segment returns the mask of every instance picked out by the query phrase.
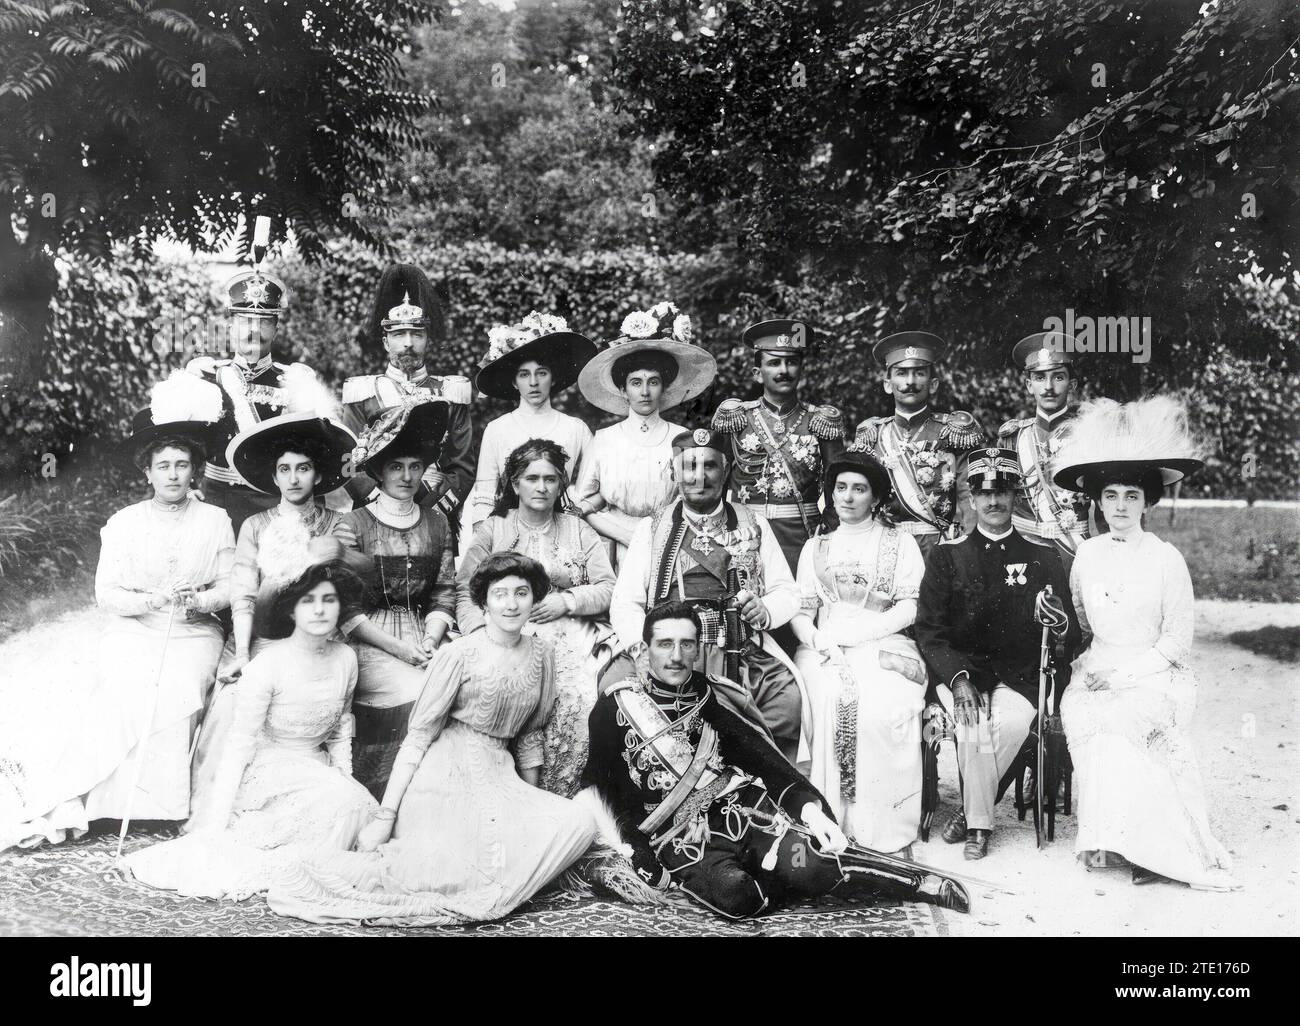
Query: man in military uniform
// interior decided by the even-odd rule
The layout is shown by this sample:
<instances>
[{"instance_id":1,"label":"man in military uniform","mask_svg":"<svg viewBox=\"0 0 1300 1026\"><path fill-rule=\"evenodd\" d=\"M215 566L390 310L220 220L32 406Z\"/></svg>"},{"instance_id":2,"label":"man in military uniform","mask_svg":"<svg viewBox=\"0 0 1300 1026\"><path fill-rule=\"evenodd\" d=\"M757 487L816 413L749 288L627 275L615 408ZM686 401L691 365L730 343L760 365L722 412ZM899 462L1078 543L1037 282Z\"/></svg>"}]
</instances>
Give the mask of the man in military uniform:
<instances>
[{"instance_id":1,"label":"man in military uniform","mask_svg":"<svg viewBox=\"0 0 1300 1026\"><path fill-rule=\"evenodd\" d=\"M411 397L432 397L449 405L445 436L438 441L439 461L426 470L417 502L440 509L454 529L459 519L456 513L474 484L473 431L469 412L473 389L467 377L456 375L436 376L426 368L430 336L441 342L445 331L441 304L429 280L419 268L409 264L393 264L385 270L378 285L367 338L373 347L382 347L388 362L383 374L349 377L343 385L346 424L359 434L376 412L400 405ZM373 482L359 474L348 487L356 502L365 501L373 492Z\"/></svg>"},{"instance_id":2,"label":"man in military uniform","mask_svg":"<svg viewBox=\"0 0 1300 1026\"><path fill-rule=\"evenodd\" d=\"M620 567L611 600L610 617L622 654L602 675L602 682L628 673L641 643L646 610L666 600L689 601L704 622L698 668L723 674L728 650L749 693L782 753L794 762L799 748L802 697L793 666L771 639L769 631L789 622L801 604L791 570L767 522L744 505L724 501L730 443L723 435L704 429L679 433L673 440L673 471L681 498L635 528Z\"/></svg>"},{"instance_id":3,"label":"man in military uniform","mask_svg":"<svg viewBox=\"0 0 1300 1026\"><path fill-rule=\"evenodd\" d=\"M958 538L969 528L972 518L963 523L964 482L959 468L966 453L984 442L984 432L969 411L937 412L930 407L939 382L934 368L947 346L934 334L908 330L888 336L873 347L873 356L884 373L884 390L894 398L893 416L868 418L859 424L851 448L873 454L888 470L894 489L884 509L885 518L914 537L926 558L942 538Z\"/></svg>"},{"instance_id":4,"label":"man in military uniform","mask_svg":"<svg viewBox=\"0 0 1300 1026\"><path fill-rule=\"evenodd\" d=\"M1066 652L1057 665L1056 686L1062 689L1068 684L1068 662L1081 637L1065 573L1055 550L1023 538L1010 524L1014 497L1022 479L1015 451L990 447L970 454L966 473L978 526L963 538L938 544L929 558L921 586L914 632L923 657L938 683L938 698L957 723L957 759L963 787L963 807L946 825L941 836L951 844L965 839L964 857L971 861L987 854L999 784L1023 746L1036 717L1042 628L1049 626Z\"/></svg>"},{"instance_id":5,"label":"man in military uniform","mask_svg":"<svg viewBox=\"0 0 1300 1026\"><path fill-rule=\"evenodd\" d=\"M597 700L589 717L590 750L583 783L594 787L611 810L636 875L654 888L675 885L708 908L732 919L747 918L789 898L806 899L832 892L847 898L872 899L881 895L931 902L966 912L970 901L961 884L929 869L850 845L822 796L773 746L765 730L745 712L744 696L730 680L693 669L701 646L701 620L688 603L658 605L645 616L640 640L646 645L646 670L618 676Z\"/></svg>"},{"instance_id":6,"label":"man in military uniform","mask_svg":"<svg viewBox=\"0 0 1300 1026\"><path fill-rule=\"evenodd\" d=\"M258 217L253 249L254 266L235 275L226 285L232 358L198 357L187 363L186 370L218 385L222 393L223 413L213 432L218 441L207 461L202 488L203 500L226 509L237 535L244 519L279 503L279 495L263 493L249 486L229 464L225 448L235 435L270 417L286 413L313 413L325 417L337 414L337 402L306 363L283 364L273 361L272 349L286 293L283 281L259 268L269 234L269 220Z\"/></svg>"},{"instance_id":7,"label":"man in military uniform","mask_svg":"<svg viewBox=\"0 0 1300 1026\"><path fill-rule=\"evenodd\" d=\"M768 521L792 570L796 569L802 546L822 522L819 506L824 465L844 448L843 414L834 406L813 404L800 400L798 390L805 358L813 344L813 329L804 322L784 319L759 322L746 329L741 339L753 352L753 378L763 389L761 398L745 401L733 397L723 401L714 414L712 429L729 436L732 464L730 484L733 499L760 514Z\"/></svg>"},{"instance_id":8,"label":"man in military uniform","mask_svg":"<svg viewBox=\"0 0 1300 1026\"><path fill-rule=\"evenodd\" d=\"M1075 382L1073 363L1074 339L1060 332L1038 332L1019 341L1012 349L1012 362L1023 371L1026 389L1035 406L1034 417L1008 420L998 431L998 445L1017 452L1023 484L1018 492L1012 514L1012 524L1024 537L1056 548L1068 575L1079 542L1097 532L1089 517L1090 503L1086 495L1059 488L1052 483L1054 456L1061 443L1061 434L1073 415L1072 399Z\"/></svg>"}]
</instances>

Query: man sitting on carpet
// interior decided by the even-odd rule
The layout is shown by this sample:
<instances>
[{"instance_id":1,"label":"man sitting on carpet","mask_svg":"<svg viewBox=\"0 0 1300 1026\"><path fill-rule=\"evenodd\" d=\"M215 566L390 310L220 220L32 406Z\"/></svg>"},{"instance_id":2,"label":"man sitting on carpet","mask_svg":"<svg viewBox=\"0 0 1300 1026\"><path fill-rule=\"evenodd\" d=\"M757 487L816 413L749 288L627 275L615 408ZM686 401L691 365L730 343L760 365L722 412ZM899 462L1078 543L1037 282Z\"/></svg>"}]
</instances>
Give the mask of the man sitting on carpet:
<instances>
[{"instance_id":1,"label":"man sitting on carpet","mask_svg":"<svg viewBox=\"0 0 1300 1026\"><path fill-rule=\"evenodd\" d=\"M662 890L674 883L705 906L730 918L747 918L788 897L811 898L834 890L851 897L893 896L930 902L965 912L970 898L959 883L933 871L850 845L818 791L784 758L761 723L754 722L746 693L729 680L693 670L702 632L699 617L689 603L671 602L654 607L645 618L642 637L647 646L648 673L638 669L609 684L589 715L590 753L584 776L612 810L638 876Z\"/></svg>"}]
</instances>

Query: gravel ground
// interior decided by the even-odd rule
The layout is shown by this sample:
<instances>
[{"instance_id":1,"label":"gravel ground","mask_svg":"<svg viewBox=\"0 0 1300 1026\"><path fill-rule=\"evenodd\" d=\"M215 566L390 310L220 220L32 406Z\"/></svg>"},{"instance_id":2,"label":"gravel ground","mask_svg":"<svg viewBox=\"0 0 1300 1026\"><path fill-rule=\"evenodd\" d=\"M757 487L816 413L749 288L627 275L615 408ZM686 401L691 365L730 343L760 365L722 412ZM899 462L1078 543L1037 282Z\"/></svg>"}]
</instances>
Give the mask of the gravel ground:
<instances>
[{"instance_id":1,"label":"gravel ground","mask_svg":"<svg viewBox=\"0 0 1300 1026\"><path fill-rule=\"evenodd\" d=\"M972 885L972 915L943 914L951 935L1295 935L1300 932L1300 807L1296 792L1300 772L1300 744L1293 731L1300 723L1296 683L1300 669L1234 646L1225 639L1233 631L1273 624L1300 625L1300 604L1198 601L1193 663L1201 685L1193 733L1214 828L1235 859L1234 873L1245 890L1228 894L1193 891L1180 885L1131 886L1126 868L1088 872L1073 860L1074 818L1058 816L1056 843L1036 851L1031 819L1018 823L1009 797L1004 800L988 857L979 863L964 863L960 845L948 846L938 838L938 829L957 802L952 747L946 745L940 763L943 802L930 843L915 845L917 860L979 876L1013 893ZM100 614L87 608L0 642L0 711L39 708L42 714L57 717L76 700L76 689L64 683L86 678L92 671Z\"/></svg>"}]
</instances>

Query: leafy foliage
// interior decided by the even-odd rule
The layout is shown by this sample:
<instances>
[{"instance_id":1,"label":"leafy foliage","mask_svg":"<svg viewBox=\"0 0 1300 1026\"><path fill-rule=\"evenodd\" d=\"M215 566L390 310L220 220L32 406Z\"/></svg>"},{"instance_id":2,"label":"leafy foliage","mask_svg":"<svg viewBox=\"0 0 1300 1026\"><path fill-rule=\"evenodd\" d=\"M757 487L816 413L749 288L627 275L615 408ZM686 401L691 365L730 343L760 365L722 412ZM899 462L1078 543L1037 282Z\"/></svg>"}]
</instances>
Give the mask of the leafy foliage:
<instances>
[{"instance_id":1,"label":"leafy foliage","mask_svg":"<svg viewBox=\"0 0 1300 1026\"><path fill-rule=\"evenodd\" d=\"M639 131L665 139L653 167L677 205L676 241L736 270L714 301L724 306L748 291L775 307L783 283L807 281L843 294L825 324L842 345L861 349L887 330L924 326L957 343L957 356L989 366L1003 361L1009 343L1071 309L1094 316L1151 316L1155 335L1152 363L1097 361L1089 376L1121 395L1189 374L1206 348L1220 341L1240 353L1298 355L1295 337L1277 337L1246 316L1234 286L1253 267L1264 281L1290 280L1297 206L1300 97L1296 44L1300 12L1284 0L1082 0L1078 3L882 0L869 6L836 0L724 0L704 6L665 0L629 0L617 77Z\"/></svg>"}]
</instances>

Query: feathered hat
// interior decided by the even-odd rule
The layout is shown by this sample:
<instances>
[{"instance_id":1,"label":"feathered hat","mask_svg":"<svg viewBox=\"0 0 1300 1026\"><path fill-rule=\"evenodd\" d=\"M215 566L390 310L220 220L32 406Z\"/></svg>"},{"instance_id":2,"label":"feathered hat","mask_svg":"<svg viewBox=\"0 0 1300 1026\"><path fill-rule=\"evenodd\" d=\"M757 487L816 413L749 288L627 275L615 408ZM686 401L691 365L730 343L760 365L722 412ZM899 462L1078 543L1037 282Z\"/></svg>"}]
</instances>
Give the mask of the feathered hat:
<instances>
[{"instance_id":1,"label":"feathered hat","mask_svg":"<svg viewBox=\"0 0 1300 1026\"><path fill-rule=\"evenodd\" d=\"M1086 494L1096 501L1107 484L1137 484L1143 488L1148 502L1157 502L1164 488L1203 466L1201 448L1190 429L1185 405L1167 396L1154 396L1124 404L1102 398L1082 404L1078 416L1067 424L1055 462L1058 467L1053 479L1057 486Z\"/></svg>"},{"instance_id":2,"label":"feathered hat","mask_svg":"<svg viewBox=\"0 0 1300 1026\"><path fill-rule=\"evenodd\" d=\"M551 370L553 394L571 386L578 378L580 371L596 353L596 346L589 338L570 330L565 319L533 311L515 325L496 325L489 332L489 349L479 366L474 381L476 390L495 398L510 399L519 397L514 382L516 372L523 363L534 360Z\"/></svg>"},{"instance_id":3,"label":"feathered hat","mask_svg":"<svg viewBox=\"0 0 1300 1026\"><path fill-rule=\"evenodd\" d=\"M664 389L660 405L665 410L679 406L695 398L705 391L716 377L717 367L714 357L696 343L689 317L681 313L673 303L661 302L647 311L635 311L623 319L620 336L586 363L578 377L580 392L594 406L609 413L624 414L628 413L628 403L617 379L621 372L642 369L635 365L639 353L641 363L661 365Z\"/></svg>"},{"instance_id":4,"label":"feathered hat","mask_svg":"<svg viewBox=\"0 0 1300 1026\"><path fill-rule=\"evenodd\" d=\"M219 387L195 374L177 369L166 379L155 384L151 390L150 405L133 415L130 443L137 465L144 466L144 457L154 442L165 437L183 437L193 448L193 457L196 462L205 461L211 448L220 442L214 437L214 428L222 413L222 393Z\"/></svg>"},{"instance_id":5,"label":"feathered hat","mask_svg":"<svg viewBox=\"0 0 1300 1026\"><path fill-rule=\"evenodd\" d=\"M392 331L416 329L425 329L432 344L440 344L446 336L444 308L432 284L420 267L407 263L397 263L388 266L383 272L377 287L369 321L366 339L367 344L383 352L383 336Z\"/></svg>"},{"instance_id":6,"label":"feathered hat","mask_svg":"<svg viewBox=\"0 0 1300 1026\"><path fill-rule=\"evenodd\" d=\"M449 404L426 393L417 393L403 398L399 405L377 412L369 421L352 451L352 463L378 481L381 477L383 465L390 453L409 452L413 455L418 454L428 467L433 465L439 457L448 422Z\"/></svg>"}]
</instances>

